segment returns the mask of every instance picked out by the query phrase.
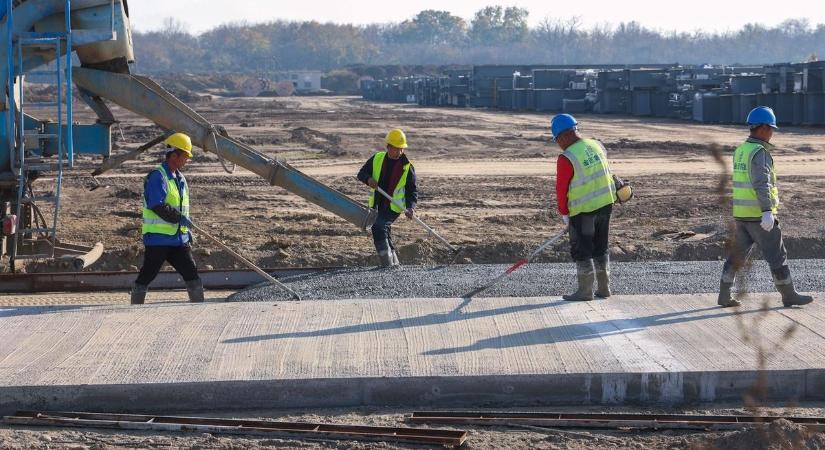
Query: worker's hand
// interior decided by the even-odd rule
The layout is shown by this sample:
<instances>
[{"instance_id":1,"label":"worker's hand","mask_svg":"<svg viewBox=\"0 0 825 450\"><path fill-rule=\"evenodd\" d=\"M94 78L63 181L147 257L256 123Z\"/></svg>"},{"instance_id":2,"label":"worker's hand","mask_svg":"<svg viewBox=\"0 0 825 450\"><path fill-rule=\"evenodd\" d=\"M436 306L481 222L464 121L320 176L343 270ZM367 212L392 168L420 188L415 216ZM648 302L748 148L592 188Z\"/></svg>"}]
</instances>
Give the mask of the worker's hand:
<instances>
[{"instance_id":1,"label":"worker's hand","mask_svg":"<svg viewBox=\"0 0 825 450\"><path fill-rule=\"evenodd\" d=\"M408 208L405 212L406 217L409 219L413 219L415 212L414 208Z\"/></svg>"},{"instance_id":2,"label":"worker's hand","mask_svg":"<svg viewBox=\"0 0 825 450\"><path fill-rule=\"evenodd\" d=\"M180 221L180 225L188 228L192 228L192 223L189 218L185 217L186 216L181 216Z\"/></svg>"},{"instance_id":3,"label":"worker's hand","mask_svg":"<svg viewBox=\"0 0 825 450\"><path fill-rule=\"evenodd\" d=\"M766 211L762 213L761 223L760 224L763 229L767 232L771 231L775 224L776 219L772 211Z\"/></svg>"},{"instance_id":4,"label":"worker's hand","mask_svg":"<svg viewBox=\"0 0 825 450\"><path fill-rule=\"evenodd\" d=\"M569 216L567 215L562 215L562 222L564 223L565 227L569 226Z\"/></svg>"},{"instance_id":5,"label":"worker's hand","mask_svg":"<svg viewBox=\"0 0 825 450\"><path fill-rule=\"evenodd\" d=\"M371 188L376 189L378 186L378 182L374 179L371 176L367 181L367 183Z\"/></svg>"}]
</instances>

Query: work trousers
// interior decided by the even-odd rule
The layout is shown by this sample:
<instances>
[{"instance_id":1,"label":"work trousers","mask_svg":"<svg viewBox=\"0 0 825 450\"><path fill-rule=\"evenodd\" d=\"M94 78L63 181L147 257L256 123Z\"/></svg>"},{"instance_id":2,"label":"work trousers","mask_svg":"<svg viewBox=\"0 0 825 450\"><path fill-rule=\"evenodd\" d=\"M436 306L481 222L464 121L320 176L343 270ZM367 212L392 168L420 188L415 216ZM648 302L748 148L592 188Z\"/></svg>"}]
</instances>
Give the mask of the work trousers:
<instances>
[{"instance_id":1,"label":"work trousers","mask_svg":"<svg viewBox=\"0 0 825 450\"><path fill-rule=\"evenodd\" d=\"M388 209L377 212L378 216L371 228L375 247L379 253L388 249L396 249L392 241L391 230L391 226L400 214L394 212Z\"/></svg>"},{"instance_id":2,"label":"work trousers","mask_svg":"<svg viewBox=\"0 0 825 450\"><path fill-rule=\"evenodd\" d=\"M608 250L609 228L612 209L612 205L607 205L595 211L587 213L583 213L570 217L569 230L570 250L573 261L584 261L605 255Z\"/></svg>"},{"instance_id":3,"label":"work trousers","mask_svg":"<svg viewBox=\"0 0 825 450\"><path fill-rule=\"evenodd\" d=\"M199 279L195 262L189 245L183 246L146 246L145 251L143 264L140 270L136 283L145 286L150 284L156 277L162 267L164 262L168 262L182 277L186 281L190 281Z\"/></svg>"},{"instance_id":4,"label":"work trousers","mask_svg":"<svg viewBox=\"0 0 825 450\"><path fill-rule=\"evenodd\" d=\"M727 259L724 265L722 280L729 283L733 282L736 275L735 271L743 266L749 257L754 245L758 245L762 251L764 257L772 272L777 272L788 264L787 253L782 236L780 224L777 219L771 231L765 231L761 226L759 221L751 221L735 220L735 230Z\"/></svg>"}]
</instances>

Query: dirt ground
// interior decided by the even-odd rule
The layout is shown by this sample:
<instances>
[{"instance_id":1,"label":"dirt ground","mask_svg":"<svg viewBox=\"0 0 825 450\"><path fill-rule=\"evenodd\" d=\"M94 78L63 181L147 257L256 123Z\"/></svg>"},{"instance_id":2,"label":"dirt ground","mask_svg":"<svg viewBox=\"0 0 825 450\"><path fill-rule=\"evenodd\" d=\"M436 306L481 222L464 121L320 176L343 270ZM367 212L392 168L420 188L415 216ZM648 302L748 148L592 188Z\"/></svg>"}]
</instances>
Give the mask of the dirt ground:
<instances>
[{"instance_id":1,"label":"dirt ground","mask_svg":"<svg viewBox=\"0 0 825 450\"><path fill-rule=\"evenodd\" d=\"M561 229L553 187L558 146L549 142L549 115L375 103L352 97L229 98L213 97L211 101L192 104L195 109L233 135L268 155L278 157L356 199L366 201L367 190L354 177L361 164L383 145L383 136L392 126L405 129L410 145L408 152L419 174L419 216L451 242L466 249L465 256L475 263L503 263L515 260ZM630 203L615 207L610 248L615 260L709 260L722 258L729 208L727 201L721 206L717 189L719 175L729 169L720 167L712 157L713 144L721 145L726 159L747 133L743 127L708 125L659 119L598 115L578 116L582 133L605 142L613 171L632 183L636 195ZM289 266L374 265L371 237L339 218L239 168L232 176L224 172L216 156L199 151L185 171L191 185L193 219L259 264L270 267ZM140 220L142 176L161 159L162 150L157 148L94 181L88 174L101 161L82 157L65 184L59 232L64 241L89 244L102 241L108 252L91 270L136 270L141 258ZM783 204L780 216L791 258L817 258L825 254L822 190L825 186L825 128L786 127L775 136L776 158ZM393 229L402 264L447 262L449 255L414 222L401 218ZM134 148L160 134L150 121L113 107L121 125L113 131L118 153ZM232 268L238 264L202 238L196 243L196 257L201 268ZM539 261L567 261L565 241L543 254ZM90 111L75 114L80 122L94 120ZM28 271L55 270L52 264L29 267Z\"/></svg>"},{"instance_id":2,"label":"dirt ground","mask_svg":"<svg viewBox=\"0 0 825 450\"><path fill-rule=\"evenodd\" d=\"M441 426L435 424L428 427L461 429L468 431L467 441L462 448L480 450L506 449L511 450L549 449L570 450L600 449L673 450L770 450L825 449L825 434L810 432L800 426L780 419L761 429L718 432L666 430L629 430L545 429L522 427ZM416 449L432 447L384 442L333 441L314 441L283 438L251 437L237 437L204 433L171 433L127 431L92 430L76 428L24 427L0 425L0 448L13 450L46 449L96 450L129 448L148 449L258 449L273 448L296 449ZM352 424L378 426L425 428L429 426L409 423L405 420L410 411L370 409L357 410L339 409L308 412L298 411L252 411L228 413L184 414L189 416L249 418L296 422ZM555 408L552 412L614 412L647 414L656 413L679 413L712 415L725 414L822 416L823 410L819 404L793 408L761 408L757 410L746 410L742 408L679 411L669 410L632 410L615 408L610 411L592 408Z\"/></svg>"}]
</instances>

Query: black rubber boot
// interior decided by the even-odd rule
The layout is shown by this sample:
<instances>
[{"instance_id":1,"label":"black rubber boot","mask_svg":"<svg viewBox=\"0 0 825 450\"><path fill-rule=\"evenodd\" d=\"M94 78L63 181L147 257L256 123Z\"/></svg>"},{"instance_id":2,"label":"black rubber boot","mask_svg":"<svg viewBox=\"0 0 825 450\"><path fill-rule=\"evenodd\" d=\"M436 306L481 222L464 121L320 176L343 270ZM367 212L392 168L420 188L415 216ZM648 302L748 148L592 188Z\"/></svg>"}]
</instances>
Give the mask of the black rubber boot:
<instances>
[{"instance_id":1,"label":"black rubber boot","mask_svg":"<svg viewBox=\"0 0 825 450\"><path fill-rule=\"evenodd\" d=\"M148 290L148 286L140 284L135 283L132 288L131 293L130 303L134 305L144 304L145 300Z\"/></svg>"},{"instance_id":2,"label":"black rubber boot","mask_svg":"<svg viewBox=\"0 0 825 450\"><path fill-rule=\"evenodd\" d=\"M724 307L736 307L741 306L741 302L737 300L732 298L731 291L733 284L722 280L720 284L719 294L717 302L718 305Z\"/></svg>"},{"instance_id":3,"label":"black rubber boot","mask_svg":"<svg viewBox=\"0 0 825 450\"><path fill-rule=\"evenodd\" d=\"M807 305L813 301L813 296L801 295L796 292L790 274L789 266L783 266L776 270L772 271L775 285L782 298L782 304L786 307Z\"/></svg>"},{"instance_id":4,"label":"black rubber boot","mask_svg":"<svg viewBox=\"0 0 825 450\"><path fill-rule=\"evenodd\" d=\"M578 289L575 293L568 295L564 295L562 298L567 301L589 301L593 300L593 288L595 279L595 275L592 258L585 261L577 261L577 273Z\"/></svg>"},{"instance_id":5,"label":"black rubber boot","mask_svg":"<svg viewBox=\"0 0 825 450\"><path fill-rule=\"evenodd\" d=\"M204 302L204 290L202 280L198 279L194 280L186 281L186 285L188 293L189 301L193 303L200 303Z\"/></svg>"},{"instance_id":6,"label":"black rubber boot","mask_svg":"<svg viewBox=\"0 0 825 450\"><path fill-rule=\"evenodd\" d=\"M594 262L597 285L595 296L599 298L606 298L610 297L612 293L610 287L610 283L609 279L610 275L610 265L609 254L604 255L593 259Z\"/></svg>"},{"instance_id":7,"label":"black rubber boot","mask_svg":"<svg viewBox=\"0 0 825 450\"><path fill-rule=\"evenodd\" d=\"M379 267L384 268L390 268L393 264L393 258L391 249L386 249L388 250L383 250L378 252L379 262Z\"/></svg>"}]
</instances>

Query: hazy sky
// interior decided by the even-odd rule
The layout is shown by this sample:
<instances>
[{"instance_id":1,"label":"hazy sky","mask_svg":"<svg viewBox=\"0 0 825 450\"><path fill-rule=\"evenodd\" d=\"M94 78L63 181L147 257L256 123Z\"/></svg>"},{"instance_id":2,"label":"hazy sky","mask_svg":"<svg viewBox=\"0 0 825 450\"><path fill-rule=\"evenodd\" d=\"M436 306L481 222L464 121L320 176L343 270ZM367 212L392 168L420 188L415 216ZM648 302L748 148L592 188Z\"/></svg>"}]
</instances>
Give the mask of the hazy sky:
<instances>
[{"instance_id":1,"label":"hazy sky","mask_svg":"<svg viewBox=\"0 0 825 450\"><path fill-rule=\"evenodd\" d=\"M596 24L636 20L647 27L663 30L692 31L696 30L717 31L736 30L746 23L758 22L768 25L775 25L788 18L808 18L812 24L825 23L825 2L820 0L784 4L775 0L690 0L686 1L608 0L555 1L545 0L500 1L492 0L422 0L414 1L370 0L313 0L295 1L273 0L134 0L129 2L132 25L142 31L160 28L165 17L173 17L184 23L195 34L222 23L234 21L262 22L276 20L315 20L323 22L352 23L356 24L398 22L410 18L423 9L447 10L468 20L472 18L474 12L488 5L518 6L530 10L529 22L533 26L546 17L563 18L579 16L587 27Z\"/></svg>"}]
</instances>

